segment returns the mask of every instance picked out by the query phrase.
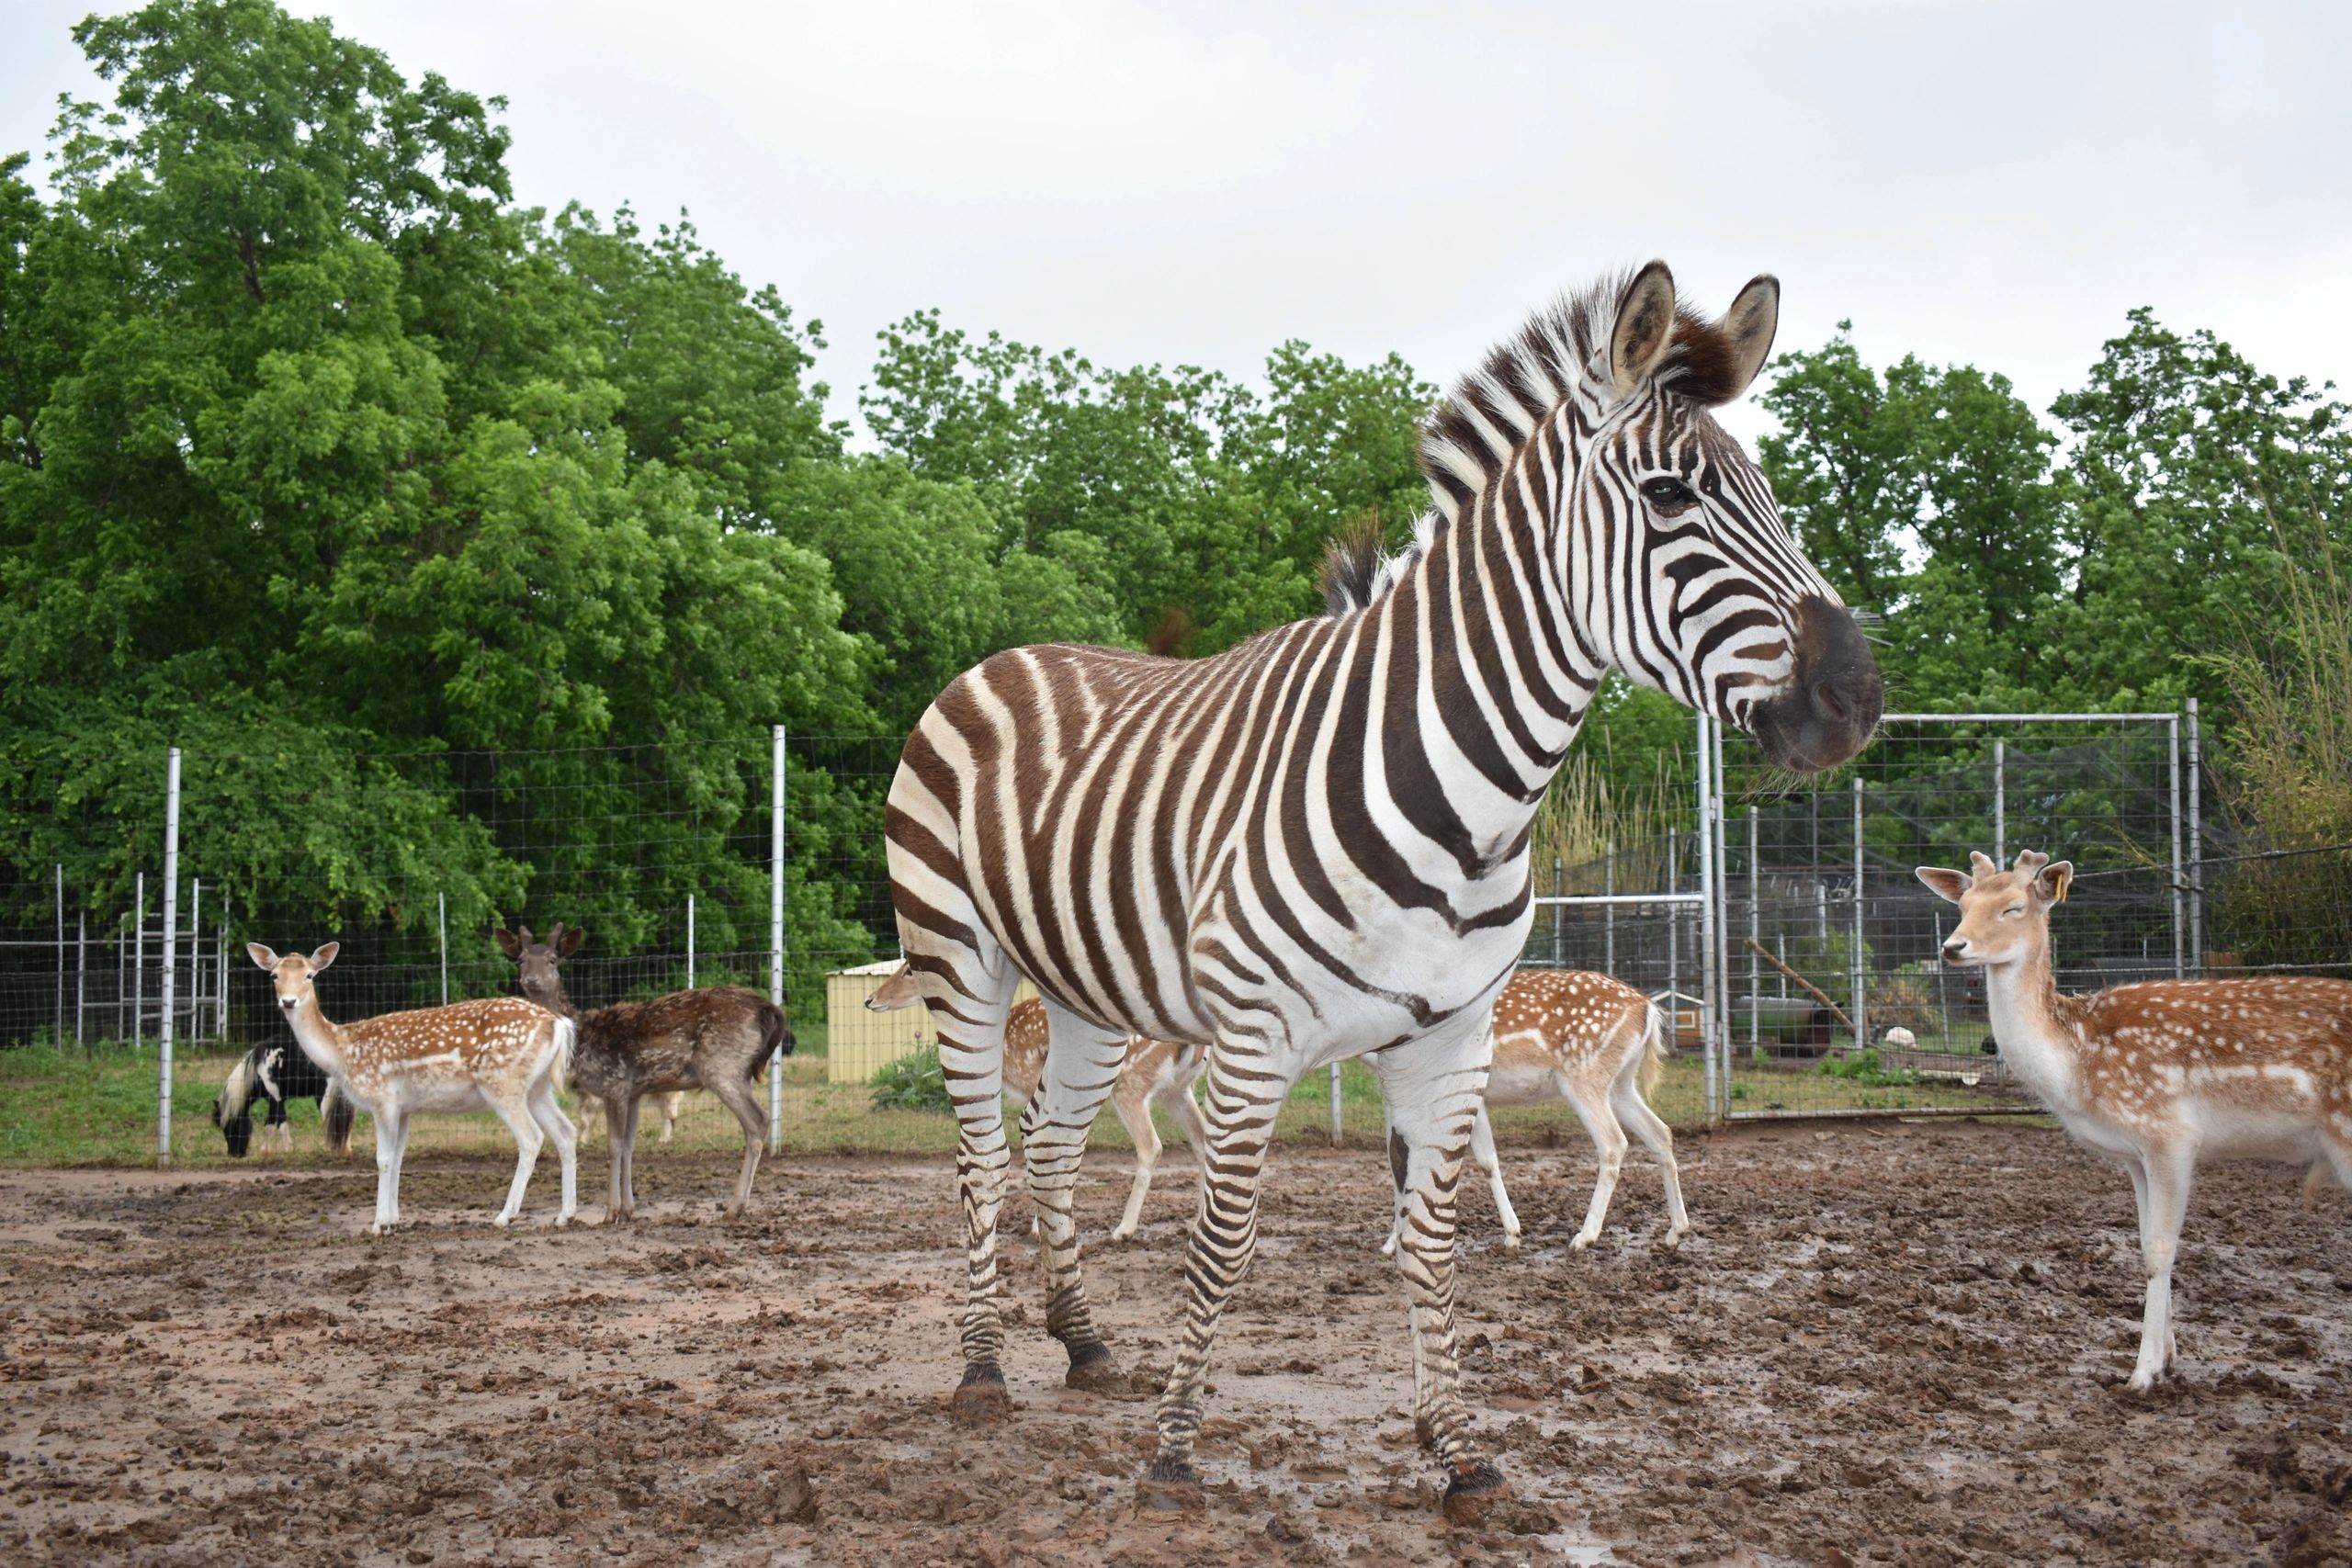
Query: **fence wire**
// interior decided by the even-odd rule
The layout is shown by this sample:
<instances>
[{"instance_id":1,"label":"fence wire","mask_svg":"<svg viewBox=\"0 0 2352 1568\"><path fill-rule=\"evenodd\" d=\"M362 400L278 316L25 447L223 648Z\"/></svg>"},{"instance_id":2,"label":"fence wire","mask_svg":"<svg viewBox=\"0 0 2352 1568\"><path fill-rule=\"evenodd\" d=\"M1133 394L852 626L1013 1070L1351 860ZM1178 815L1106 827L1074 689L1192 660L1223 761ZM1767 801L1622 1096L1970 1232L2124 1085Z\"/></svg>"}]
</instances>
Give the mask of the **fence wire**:
<instances>
[{"instance_id":1,"label":"fence wire","mask_svg":"<svg viewBox=\"0 0 2352 1568\"><path fill-rule=\"evenodd\" d=\"M1663 808L1586 825L1600 851L1540 864L1527 964L1606 971L1640 987L1666 1007L1679 1049L1657 1099L1679 1125L1733 1116L2001 1109L2023 1103L1989 1046L1981 976L1939 961L1951 913L1914 880L1912 868L2032 848L2076 863L2075 894L2052 921L2061 986L2072 991L2172 974L2352 971L2352 845L2277 846L2232 816L2178 718L2073 718L1892 723L1861 760L1826 777L1791 784L1736 736L1724 739L1702 808L1699 740L1653 750L1587 737L1615 773L1675 792ZM771 735L582 750L448 752L354 759L395 820L356 823L336 794L266 755L185 757L175 945L173 1162L198 1166L228 1157L209 1114L218 1087L246 1049L289 1039L246 942L306 952L332 938L342 949L319 994L337 1021L515 990L515 972L490 938L493 925L584 928L587 942L563 972L579 1008L724 982L781 991L800 1047L779 1074L774 1134L786 1149L931 1150L951 1146L953 1124L940 1110L877 1107L874 1075L927 1041L922 1014L871 1015L861 1003L896 952L880 825L898 737L788 736L779 792ZM153 1158L163 985L163 759L152 803L61 805L48 841L74 845L74 858L0 869L0 1159L134 1163ZM512 1145L489 1115L420 1119L414 1147L495 1152ZM741 1134L714 1100L689 1095L672 1138L677 1150L732 1150ZM1338 1121L1349 1138L1378 1135L1380 1109L1370 1077L1351 1068L1340 1084ZM1302 1134L1331 1124L1326 1085L1304 1085L1284 1126ZM775 800L784 798L782 953L775 941ZM297 1148L318 1147L315 1108L293 1107ZM1566 1124L1559 1110L1498 1119Z\"/></svg>"}]
</instances>

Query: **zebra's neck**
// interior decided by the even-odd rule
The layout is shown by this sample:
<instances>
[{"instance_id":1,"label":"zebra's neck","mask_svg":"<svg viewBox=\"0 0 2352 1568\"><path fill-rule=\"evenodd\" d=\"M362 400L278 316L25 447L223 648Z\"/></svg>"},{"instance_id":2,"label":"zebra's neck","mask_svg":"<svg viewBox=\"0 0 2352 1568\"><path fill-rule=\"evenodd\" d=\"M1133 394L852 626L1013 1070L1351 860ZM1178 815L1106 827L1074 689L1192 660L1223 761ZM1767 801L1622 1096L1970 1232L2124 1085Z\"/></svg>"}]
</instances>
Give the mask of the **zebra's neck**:
<instances>
[{"instance_id":1,"label":"zebra's neck","mask_svg":"<svg viewBox=\"0 0 2352 1568\"><path fill-rule=\"evenodd\" d=\"M1412 767L1399 779L1397 736L1376 732L1373 743L1390 763L1390 784L1414 824L1453 853L1465 874L1476 877L1524 852L1531 821L1583 721L1605 666L1574 621L1566 574L1577 566L1561 544L1568 530L1561 511L1576 468L1577 423L1565 409L1537 424L1497 481L1426 541L1378 606L1387 616L1392 650L1382 676L1388 689L1372 705L1385 729L1413 714L1429 777L1442 792L1445 812L1415 811ZM1408 709L1398 688L1409 679L1415 694Z\"/></svg>"}]
</instances>

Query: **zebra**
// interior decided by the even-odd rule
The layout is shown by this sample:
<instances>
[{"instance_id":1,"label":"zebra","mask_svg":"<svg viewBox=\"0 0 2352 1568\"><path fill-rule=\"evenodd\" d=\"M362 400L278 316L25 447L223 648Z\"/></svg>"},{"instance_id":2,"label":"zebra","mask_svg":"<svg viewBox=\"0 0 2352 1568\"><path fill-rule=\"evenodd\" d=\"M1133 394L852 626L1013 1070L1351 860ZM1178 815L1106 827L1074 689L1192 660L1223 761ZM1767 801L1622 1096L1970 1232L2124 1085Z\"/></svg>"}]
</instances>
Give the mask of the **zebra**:
<instances>
[{"instance_id":1,"label":"zebra","mask_svg":"<svg viewBox=\"0 0 2352 1568\"><path fill-rule=\"evenodd\" d=\"M997 1224L1009 1158L1000 1093L1005 1020L1019 976L1032 979L1049 1013L1049 1061L1027 1118L1026 1172L1042 1217L1048 1331L1068 1351L1068 1386L1109 1393L1125 1385L1087 1306L1070 1206L1085 1136L1136 1033L1208 1047L1205 1175L1184 1261L1185 1311L1146 1486L1189 1487L1214 1330L1253 1255L1259 1183L1279 1108L1303 1074L1342 1057L1366 1057L1387 1099L1414 1350L1417 1430L1447 1477L1446 1511L1467 1516L1507 1490L1499 1469L1476 1449L1459 1392L1453 1325L1455 1191L1492 1051L1487 1015L1532 928L1529 825L1610 668L1752 733L1776 764L1808 773L1840 763L1866 745L1883 706L1881 678L1849 611L1790 540L1764 476L1706 411L1743 392L1763 366L1777 326L1778 281L1759 276L1713 323L1679 304L1668 268L1655 262L1542 310L1432 412L1419 454L1432 500L1410 549L1390 561L1342 549L1329 576L1341 613L1278 626L1217 656L1184 662L1115 649L1052 645L1001 651L950 682L910 732L887 799L887 853L899 934L936 1028L959 1128L958 1182L969 1240L957 1416L984 1423L1009 1413L997 1303Z\"/></svg>"}]
</instances>

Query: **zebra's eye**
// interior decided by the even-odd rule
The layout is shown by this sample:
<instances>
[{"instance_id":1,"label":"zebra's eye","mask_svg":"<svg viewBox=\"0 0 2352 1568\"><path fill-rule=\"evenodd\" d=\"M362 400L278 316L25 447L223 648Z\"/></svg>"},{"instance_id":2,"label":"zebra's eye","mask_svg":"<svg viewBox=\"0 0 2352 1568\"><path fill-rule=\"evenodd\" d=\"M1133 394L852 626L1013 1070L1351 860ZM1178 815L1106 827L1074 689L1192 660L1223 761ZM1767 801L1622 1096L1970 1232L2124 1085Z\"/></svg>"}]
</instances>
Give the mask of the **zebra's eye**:
<instances>
[{"instance_id":1,"label":"zebra's eye","mask_svg":"<svg viewBox=\"0 0 2352 1568\"><path fill-rule=\"evenodd\" d=\"M1677 511L1696 503L1697 496L1681 479L1669 476L1658 476L1645 481L1641 487L1643 494L1653 505L1664 510Z\"/></svg>"}]
</instances>

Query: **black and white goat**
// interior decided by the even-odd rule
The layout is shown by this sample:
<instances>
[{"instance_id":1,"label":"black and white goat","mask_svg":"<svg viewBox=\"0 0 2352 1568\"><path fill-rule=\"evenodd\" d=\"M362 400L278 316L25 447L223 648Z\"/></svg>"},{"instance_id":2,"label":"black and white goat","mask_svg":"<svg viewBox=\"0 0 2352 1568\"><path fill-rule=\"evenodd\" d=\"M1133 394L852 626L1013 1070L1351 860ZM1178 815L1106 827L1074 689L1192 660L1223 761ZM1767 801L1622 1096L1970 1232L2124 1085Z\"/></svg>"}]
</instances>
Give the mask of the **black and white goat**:
<instances>
[{"instance_id":1,"label":"black and white goat","mask_svg":"<svg viewBox=\"0 0 2352 1568\"><path fill-rule=\"evenodd\" d=\"M355 1109L337 1080L317 1066L297 1043L256 1045L232 1069L212 1108L212 1122L223 1134L232 1157L244 1157L254 1134L251 1110L256 1099L267 1102L264 1131L264 1152L273 1146L288 1153L293 1145L286 1105L293 1099L317 1099L330 1149L340 1154L349 1154L355 1117Z\"/></svg>"}]
</instances>

